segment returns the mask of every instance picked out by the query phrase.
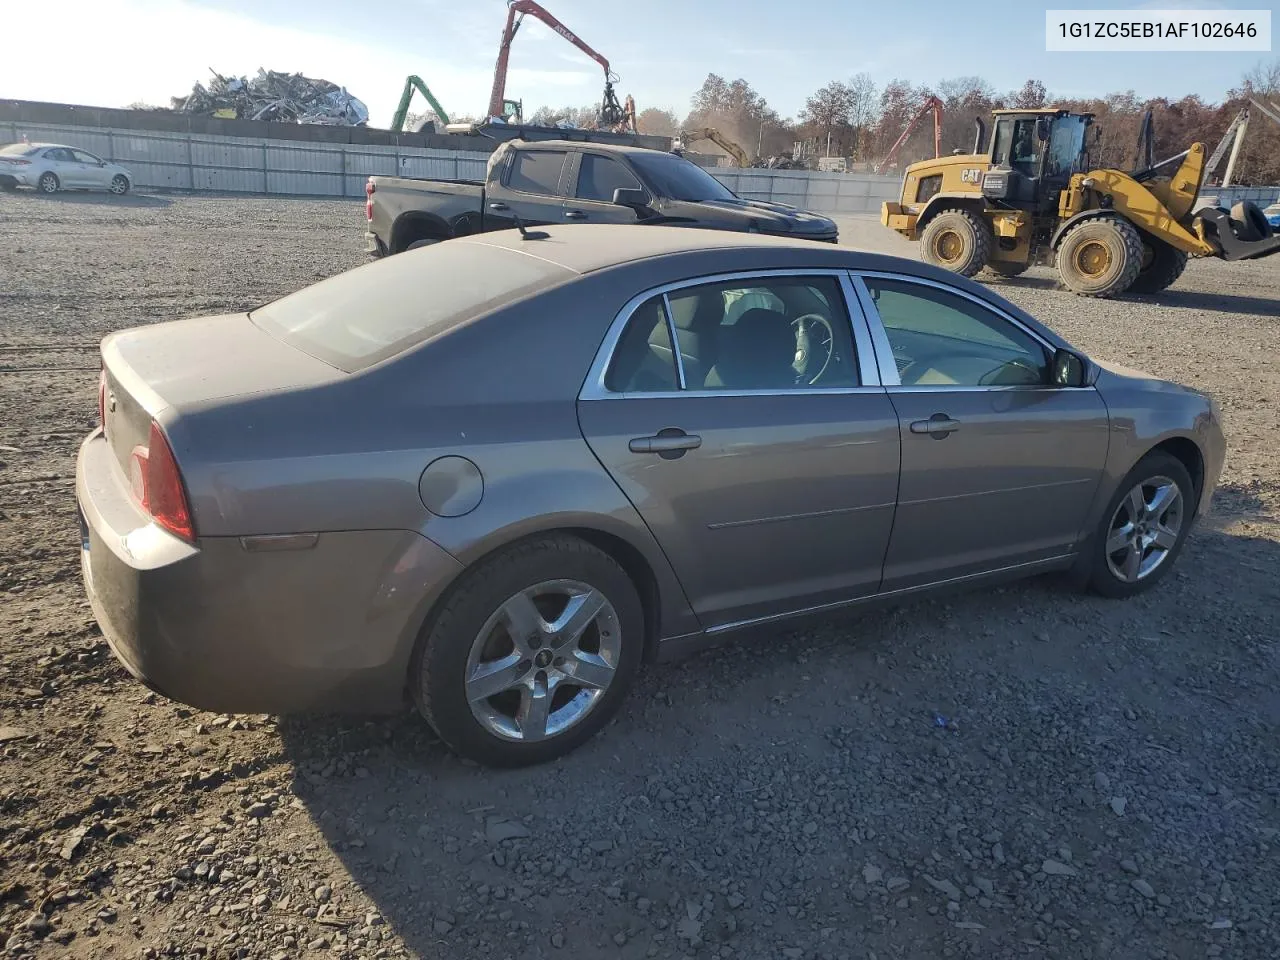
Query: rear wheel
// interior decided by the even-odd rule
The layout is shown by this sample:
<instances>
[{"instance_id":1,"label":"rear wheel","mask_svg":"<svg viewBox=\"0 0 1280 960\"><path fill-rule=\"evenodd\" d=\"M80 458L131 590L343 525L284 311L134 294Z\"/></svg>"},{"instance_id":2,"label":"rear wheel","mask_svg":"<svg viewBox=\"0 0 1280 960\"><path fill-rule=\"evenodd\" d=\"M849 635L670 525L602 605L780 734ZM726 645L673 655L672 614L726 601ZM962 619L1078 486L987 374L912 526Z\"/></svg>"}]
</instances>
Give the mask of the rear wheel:
<instances>
[{"instance_id":1,"label":"rear wheel","mask_svg":"<svg viewBox=\"0 0 1280 960\"><path fill-rule=\"evenodd\" d=\"M38 180L38 187L41 192L51 194L57 192L60 188L60 181L56 174L48 170L40 176Z\"/></svg>"},{"instance_id":2,"label":"rear wheel","mask_svg":"<svg viewBox=\"0 0 1280 960\"><path fill-rule=\"evenodd\" d=\"M1102 298L1118 296L1130 288L1141 271L1143 259L1142 240L1136 228L1127 221L1117 217L1104 217L1084 221L1071 228L1059 245L1057 252L1057 266L1061 279L1068 288L1078 295Z\"/></svg>"},{"instance_id":3,"label":"rear wheel","mask_svg":"<svg viewBox=\"0 0 1280 960\"><path fill-rule=\"evenodd\" d=\"M1137 277L1129 289L1134 293L1152 294L1160 292L1173 284L1183 274L1189 255L1164 241L1150 236L1142 236L1143 256L1142 266Z\"/></svg>"},{"instance_id":4,"label":"rear wheel","mask_svg":"<svg viewBox=\"0 0 1280 960\"><path fill-rule=\"evenodd\" d=\"M406 246L405 250L411 250L435 244L441 242L438 238L422 238L415 241Z\"/></svg>"},{"instance_id":5,"label":"rear wheel","mask_svg":"<svg viewBox=\"0 0 1280 960\"><path fill-rule=\"evenodd\" d=\"M602 550L571 536L554 536L519 544L470 570L421 638L411 668L410 682L419 710L452 750L477 762L499 766L518 766L547 761L568 753L594 735L618 709L639 668L644 640L644 616L637 589L621 566Z\"/></svg>"},{"instance_id":6,"label":"rear wheel","mask_svg":"<svg viewBox=\"0 0 1280 960\"><path fill-rule=\"evenodd\" d=\"M924 258L928 263L970 278L987 265L990 256L993 237L990 227L982 218L965 209L949 209L935 216L925 228L921 238Z\"/></svg>"}]
</instances>

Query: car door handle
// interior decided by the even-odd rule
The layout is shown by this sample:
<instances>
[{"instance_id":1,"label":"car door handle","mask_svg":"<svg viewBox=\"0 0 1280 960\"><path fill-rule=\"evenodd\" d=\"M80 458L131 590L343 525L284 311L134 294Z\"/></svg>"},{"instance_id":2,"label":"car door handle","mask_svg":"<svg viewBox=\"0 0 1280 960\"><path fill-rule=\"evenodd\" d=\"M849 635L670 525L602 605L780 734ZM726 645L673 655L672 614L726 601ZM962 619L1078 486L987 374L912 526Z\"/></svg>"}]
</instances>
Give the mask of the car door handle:
<instances>
[{"instance_id":1,"label":"car door handle","mask_svg":"<svg viewBox=\"0 0 1280 960\"><path fill-rule=\"evenodd\" d=\"M587 214L581 211L575 210L569 210L564 213L565 219L582 220L587 218Z\"/></svg>"},{"instance_id":2,"label":"car door handle","mask_svg":"<svg viewBox=\"0 0 1280 960\"><path fill-rule=\"evenodd\" d=\"M910 424L910 432L918 434L927 434L940 439L957 430L960 426L960 422L950 418L945 414L938 413L929 419L915 421Z\"/></svg>"},{"instance_id":3,"label":"car door handle","mask_svg":"<svg viewBox=\"0 0 1280 960\"><path fill-rule=\"evenodd\" d=\"M628 445L631 452L640 453L679 453L700 447L703 439L697 435L686 434L682 431L663 431L656 435L631 439Z\"/></svg>"},{"instance_id":4,"label":"car door handle","mask_svg":"<svg viewBox=\"0 0 1280 960\"><path fill-rule=\"evenodd\" d=\"M507 204L500 202L490 202L488 206L491 211L506 211L510 209Z\"/></svg>"}]
</instances>

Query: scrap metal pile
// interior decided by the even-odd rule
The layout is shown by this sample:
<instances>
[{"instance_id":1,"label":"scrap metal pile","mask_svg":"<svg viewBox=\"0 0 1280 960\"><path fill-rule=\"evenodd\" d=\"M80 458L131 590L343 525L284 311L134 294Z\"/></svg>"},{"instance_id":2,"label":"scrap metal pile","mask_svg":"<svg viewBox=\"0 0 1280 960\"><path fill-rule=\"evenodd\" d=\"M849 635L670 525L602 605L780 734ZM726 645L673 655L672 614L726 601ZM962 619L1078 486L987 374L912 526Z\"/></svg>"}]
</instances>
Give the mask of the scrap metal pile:
<instances>
[{"instance_id":1,"label":"scrap metal pile","mask_svg":"<svg viewBox=\"0 0 1280 960\"><path fill-rule=\"evenodd\" d=\"M369 117L368 109L364 103L347 92L346 88L326 80L309 78L302 75L260 69L254 79L225 77L212 70L213 79L207 86L197 82L189 96L171 98L172 109L181 112L228 118L296 123L357 126L367 125Z\"/></svg>"}]
</instances>

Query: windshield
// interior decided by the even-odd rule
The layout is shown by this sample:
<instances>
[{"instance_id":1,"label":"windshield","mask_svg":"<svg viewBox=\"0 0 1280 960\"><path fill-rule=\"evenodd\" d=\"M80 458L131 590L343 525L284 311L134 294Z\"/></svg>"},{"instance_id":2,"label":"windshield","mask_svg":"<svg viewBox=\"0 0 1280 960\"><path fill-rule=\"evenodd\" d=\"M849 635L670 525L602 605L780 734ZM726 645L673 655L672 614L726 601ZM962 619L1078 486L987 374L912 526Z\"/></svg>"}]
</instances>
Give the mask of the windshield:
<instances>
[{"instance_id":1,"label":"windshield","mask_svg":"<svg viewBox=\"0 0 1280 960\"><path fill-rule=\"evenodd\" d=\"M0 148L0 155L13 156L26 156L34 153L39 147L24 143L13 143Z\"/></svg>"},{"instance_id":2,"label":"windshield","mask_svg":"<svg viewBox=\"0 0 1280 960\"><path fill-rule=\"evenodd\" d=\"M699 166L671 154L655 152L632 154L630 158L634 166L659 196L680 201L695 202L736 199L733 193Z\"/></svg>"},{"instance_id":3,"label":"windshield","mask_svg":"<svg viewBox=\"0 0 1280 960\"><path fill-rule=\"evenodd\" d=\"M300 350L350 373L368 367L493 309L573 276L572 271L534 256L481 243L450 241L398 254L326 279L250 312L251 320Z\"/></svg>"}]
</instances>

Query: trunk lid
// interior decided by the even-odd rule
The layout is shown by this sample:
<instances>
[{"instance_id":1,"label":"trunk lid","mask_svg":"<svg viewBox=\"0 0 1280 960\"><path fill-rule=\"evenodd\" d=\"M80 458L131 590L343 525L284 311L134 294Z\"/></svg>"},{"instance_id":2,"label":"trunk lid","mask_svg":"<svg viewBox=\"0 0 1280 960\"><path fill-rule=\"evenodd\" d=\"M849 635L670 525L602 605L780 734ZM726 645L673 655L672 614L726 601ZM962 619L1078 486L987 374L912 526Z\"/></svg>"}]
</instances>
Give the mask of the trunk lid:
<instances>
[{"instance_id":1,"label":"trunk lid","mask_svg":"<svg viewBox=\"0 0 1280 960\"><path fill-rule=\"evenodd\" d=\"M282 342L250 321L244 313L157 324L113 333L104 338L101 349L106 376L106 400L104 410L106 437L127 476L132 449L147 443L151 421L169 408L181 413L230 396L286 390L317 385L346 377L344 373Z\"/></svg>"}]
</instances>

